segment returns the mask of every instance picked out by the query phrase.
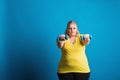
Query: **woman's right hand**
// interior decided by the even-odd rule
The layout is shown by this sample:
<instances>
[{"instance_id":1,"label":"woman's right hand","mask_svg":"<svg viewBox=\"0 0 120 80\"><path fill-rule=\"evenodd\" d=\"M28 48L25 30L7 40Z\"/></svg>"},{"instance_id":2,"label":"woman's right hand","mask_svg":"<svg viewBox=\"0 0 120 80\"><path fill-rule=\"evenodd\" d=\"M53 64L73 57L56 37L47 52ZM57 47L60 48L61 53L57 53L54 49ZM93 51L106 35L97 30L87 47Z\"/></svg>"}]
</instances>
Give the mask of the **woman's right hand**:
<instances>
[{"instance_id":1,"label":"woman's right hand","mask_svg":"<svg viewBox=\"0 0 120 80\"><path fill-rule=\"evenodd\" d=\"M66 39L65 40L65 35L63 34L61 35L59 35L59 40L57 40L57 46L60 48L62 48Z\"/></svg>"}]
</instances>

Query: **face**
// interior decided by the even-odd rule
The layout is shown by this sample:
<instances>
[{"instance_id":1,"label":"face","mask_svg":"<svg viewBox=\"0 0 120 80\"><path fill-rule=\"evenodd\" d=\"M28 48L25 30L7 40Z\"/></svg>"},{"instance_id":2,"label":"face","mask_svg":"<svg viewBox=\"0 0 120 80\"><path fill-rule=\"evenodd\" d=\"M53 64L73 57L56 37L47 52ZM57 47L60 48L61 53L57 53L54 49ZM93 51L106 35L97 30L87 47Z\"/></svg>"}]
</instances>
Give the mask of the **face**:
<instances>
[{"instance_id":1,"label":"face","mask_svg":"<svg viewBox=\"0 0 120 80\"><path fill-rule=\"evenodd\" d=\"M75 23L71 23L67 29L67 32L70 37L75 36L76 36L77 32L77 25Z\"/></svg>"}]
</instances>

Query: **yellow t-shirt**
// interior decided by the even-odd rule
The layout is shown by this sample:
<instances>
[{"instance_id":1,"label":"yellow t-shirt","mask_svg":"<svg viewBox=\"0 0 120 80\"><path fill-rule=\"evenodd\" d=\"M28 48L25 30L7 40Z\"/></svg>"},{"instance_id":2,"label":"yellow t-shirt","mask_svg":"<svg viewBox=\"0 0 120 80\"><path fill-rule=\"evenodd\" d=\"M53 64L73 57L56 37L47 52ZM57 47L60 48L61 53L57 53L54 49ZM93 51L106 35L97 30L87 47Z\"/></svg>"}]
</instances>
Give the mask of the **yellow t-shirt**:
<instances>
[{"instance_id":1,"label":"yellow t-shirt","mask_svg":"<svg viewBox=\"0 0 120 80\"><path fill-rule=\"evenodd\" d=\"M63 48L61 49L62 53L61 59L59 63L58 69L58 73L62 73L75 72L86 73L90 72L90 69L88 63L87 57L85 53L85 46L83 46L80 42L80 36L79 34L76 38L76 39L75 43L71 44L69 39L65 41Z\"/></svg>"}]
</instances>

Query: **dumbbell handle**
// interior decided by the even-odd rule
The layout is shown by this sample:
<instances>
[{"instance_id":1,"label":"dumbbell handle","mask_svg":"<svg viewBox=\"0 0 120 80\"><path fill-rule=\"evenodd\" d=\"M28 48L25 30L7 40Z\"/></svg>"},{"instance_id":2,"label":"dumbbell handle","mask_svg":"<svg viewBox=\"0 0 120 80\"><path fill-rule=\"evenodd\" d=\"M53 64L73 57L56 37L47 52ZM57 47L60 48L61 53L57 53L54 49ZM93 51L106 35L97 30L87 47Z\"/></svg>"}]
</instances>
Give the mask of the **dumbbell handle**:
<instances>
[{"instance_id":1,"label":"dumbbell handle","mask_svg":"<svg viewBox=\"0 0 120 80\"><path fill-rule=\"evenodd\" d=\"M84 35L80 36L81 40L85 40L84 36L82 36ZM93 36L89 35L89 39L92 39L92 37Z\"/></svg>"},{"instance_id":2,"label":"dumbbell handle","mask_svg":"<svg viewBox=\"0 0 120 80\"><path fill-rule=\"evenodd\" d=\"M60 34L57 39L57 41L64 41L64 39L60 39ZM65 36L65 40L68 40L68 36L66 34Z\"/></svg>"}]
</instances>

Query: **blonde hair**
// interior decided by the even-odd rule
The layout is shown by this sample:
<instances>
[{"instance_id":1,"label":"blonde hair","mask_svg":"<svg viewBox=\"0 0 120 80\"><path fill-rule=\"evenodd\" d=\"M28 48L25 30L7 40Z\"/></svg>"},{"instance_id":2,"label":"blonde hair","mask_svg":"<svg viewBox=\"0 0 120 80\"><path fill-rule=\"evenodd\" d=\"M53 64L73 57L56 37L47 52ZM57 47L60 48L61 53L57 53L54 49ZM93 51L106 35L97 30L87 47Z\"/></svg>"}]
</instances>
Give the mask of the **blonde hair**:
<instances>
[{"instance_id":1,"label":"blonde hair","mask_svg":"<svg viewBox=\"0 0 120 80\"><path fill-rule=\"evenodd\" d=\"M71 23L72 25L72 23L76 24L77 30L76 37L79 33L80 35L76 22L72 20L70 20L67 24L67 29L66 27L65 33L66 35L70 35L67 33L67 31Z\"/></svg>"}]
</instances>

